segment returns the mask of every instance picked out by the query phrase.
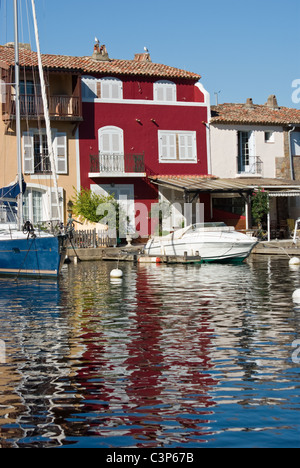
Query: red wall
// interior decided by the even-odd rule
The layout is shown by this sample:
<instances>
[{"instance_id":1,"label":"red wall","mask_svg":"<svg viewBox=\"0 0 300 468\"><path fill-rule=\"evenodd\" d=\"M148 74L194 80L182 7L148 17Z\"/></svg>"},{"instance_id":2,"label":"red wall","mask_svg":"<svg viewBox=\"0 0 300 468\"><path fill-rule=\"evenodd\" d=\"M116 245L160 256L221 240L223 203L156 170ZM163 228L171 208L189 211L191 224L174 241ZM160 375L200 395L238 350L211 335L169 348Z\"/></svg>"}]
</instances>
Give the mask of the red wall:
<instances>
[{"instance_id":1,"label":"red wall","mask_svg":"<svg viewBox=\"0 0 300 468\"><path fill-rule=\"evenodd\" d=\"M145 104L101 102L95 103L83 103L83 121L80 125L79 132L81 185L89 189L91 184L134 184L134 193L135 201L144 203L150 212L150 205L158 199L158 187L152 184L147 177L141 178L132 178L122 177L89 179L88 174L90 170L90 155L97 155L99 150L98 135L98 129L107 126L115 126L121 128L124 133L124 154L137 154L144 153L147 176L156 175L204 175L208 174L207 161L207 147L206 134L207 110L206 106L189 105L185 106L181 103L199 103L204 102L204 97L201 91L190 81L177 82L177 100L182 105L153 104L153 80L123 78L123 100L145 100ZM198 162L194 164L175 163L159 163L159 149L158 130L185 131L196 131ZM209 219L209 198L205 204L206 209L205 218Z\"/></svg>"},{"instance_id":2,"label":"red wall","mask_svg":"<svg viewBox=\"0 0 300 468\"><path fill-rule=\"evenodd\" d=\"M112 125L124 130L124 154L145 153L145 162L147 175L155 174L164 175L207 175L207 159L206 126L202 123L207 121L207 107L189 107L158 105L113 104L109 103L83 103L83 109L84 121L80 126L81 179L84 186L94 183L87 178L90 171L90 165L89 154L98 154L98 129L105 126ZM169 130L196 131L197 141L198 164L166 163L159 163L158 144L158 130Z\"/></svg>"}]
</instances>

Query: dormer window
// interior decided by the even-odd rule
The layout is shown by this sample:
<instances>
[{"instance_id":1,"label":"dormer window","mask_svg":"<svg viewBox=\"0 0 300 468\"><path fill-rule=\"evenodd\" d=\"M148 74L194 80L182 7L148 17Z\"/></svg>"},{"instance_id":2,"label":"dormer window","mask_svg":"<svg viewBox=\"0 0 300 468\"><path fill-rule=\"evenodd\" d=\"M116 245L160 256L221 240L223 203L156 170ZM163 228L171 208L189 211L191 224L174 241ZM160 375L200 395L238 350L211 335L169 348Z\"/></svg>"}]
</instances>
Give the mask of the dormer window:
<instances>
[{"instance_id":1,"label":"dormer window","mask_svg":"<svg viewBox=\"0 0 300 468\"><path fill-rule=\"evenodd\" d=\"M157 101L168 102L172 102L176 101L177 97L176 88L176 84L170 81L166 80L161 80L154 83L154 100Z\"/></svg>"},{"instance_id":2,"label":"dormer window","mask_svg":"<svg viewBox=\"0 0 300 468\"><path fill-rule=\"evenodd\" d=\"M111 100L119 100L123 98L123 85L122 81L114 77L107 77L99 79L92 77L86 76L82 78L82 97L83 101L92 101L96 99Z\"/></svg>"}]
</instances>

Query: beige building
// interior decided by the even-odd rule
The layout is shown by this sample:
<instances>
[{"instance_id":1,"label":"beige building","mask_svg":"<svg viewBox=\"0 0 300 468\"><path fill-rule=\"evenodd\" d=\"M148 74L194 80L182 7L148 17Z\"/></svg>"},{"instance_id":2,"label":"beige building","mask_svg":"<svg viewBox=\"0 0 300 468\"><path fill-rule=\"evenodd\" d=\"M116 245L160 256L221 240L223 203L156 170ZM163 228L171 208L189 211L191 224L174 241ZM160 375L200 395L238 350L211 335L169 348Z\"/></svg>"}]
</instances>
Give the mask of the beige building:
<instances>
[{"instance_id":1,"label":"beige building","mask_svg":"<svg viewBox=\"0 0 300 468\"><path fill-rule=\"evenodd\" d=\"M29 47L20 45L20 102L22 145L22 166L24 177L27 186L24 202L24 217L35 223L58 218L57 198L54 194L54 173L49 159L40 83L38 76L37 54L31 51ZM79 188L80 182L76 135L79 123L82 119L81 102L81 73L70 68L66 69L59 66L56 61L56 56L43 56L43 61L51 125L53 149L56 164L57 180L59 191L59 202L66 221L67 203L74 194L74 187ZM0 187L6 186L15 181L18 173L17 162L16 120L14 64L14 46L0 46L0 100L2 115L0 121Z\"/></svg>"},{"instance_id":2,"label":"beige building","mask_svg":"<svg viewBox=\"0 0 300 468\"><path fill-rule=\"evenodd\" d=\"M240 185L245 187L245 194L247 188L264 187L270 194L270 205L271 209L269 222L274 233L278 233L283 225L290 219L297 219L300 215L300 110L278 106L276 96L270 95L265 105L257 105L249 98L245 104L221 104L211 108L210 132L211 142L211 157L212 175L231 181L232 186ZM212 208L225 216L230 213L231 222L240 227L248 228L251 224L249 205L245 204L245 199L234 191L225 193L213 193L212 198Z\"/></svg>"}]
</instances>

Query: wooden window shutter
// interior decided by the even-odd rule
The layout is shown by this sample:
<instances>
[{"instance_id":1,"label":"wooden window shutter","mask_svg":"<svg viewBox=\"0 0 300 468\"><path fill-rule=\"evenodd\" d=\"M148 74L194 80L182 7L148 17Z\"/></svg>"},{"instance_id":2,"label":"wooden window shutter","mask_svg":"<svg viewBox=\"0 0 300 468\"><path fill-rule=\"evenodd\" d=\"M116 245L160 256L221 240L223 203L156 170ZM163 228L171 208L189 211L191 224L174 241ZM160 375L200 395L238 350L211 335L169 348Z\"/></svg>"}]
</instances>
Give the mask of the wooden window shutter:
<instances>
[{"instance_id":1,"label":"wooden window shutter","mask_svg":"<svg viewBox=\"0 0 300 468\"><path fill-rule=\"evenodd\" d=\"M60 174L67 174L68 172L67 155L67 137L66 133L57 133L55 139L56 159L57 173Z\"/></svg>"},{"instance_id":2,"label":"wooden window shutter","mask_svg":"<svg viewBox=\"0 0 300 468\"><path fill-rule=\"evenodd\" d=\"M23 135L23 167L24 173L29 174L34 174L34 150L33 133L31 132L24 132Z\"/></svg>"}]
</instances>

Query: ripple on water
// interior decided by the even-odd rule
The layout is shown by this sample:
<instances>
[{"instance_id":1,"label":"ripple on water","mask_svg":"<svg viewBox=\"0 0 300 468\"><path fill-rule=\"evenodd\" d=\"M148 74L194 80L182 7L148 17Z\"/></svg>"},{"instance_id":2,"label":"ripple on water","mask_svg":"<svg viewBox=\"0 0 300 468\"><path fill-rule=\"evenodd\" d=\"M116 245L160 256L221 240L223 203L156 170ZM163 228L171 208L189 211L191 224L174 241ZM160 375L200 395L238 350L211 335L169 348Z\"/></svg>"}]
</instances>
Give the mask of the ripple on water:
<instances>
[{"instance_id":1,"label":"ripple on water","mask_svg":"<svg viewBox=\"0 0 300 468\"><path fill-rule=\"evenodd\" d=\"M299 273L289 269L288 262L274 258L260 258L243 265L223 265L181 266L121 264L125 276L119 284L111 283L109 274L115 263L82 263L65 267L60 282L27 280L17 282L1 279L0 312L1 339L5 340L7 354L5 363L0 364L0 412L1 446L44 447L65 445L95 447L210 447L299 446L299 424L298 420L300 375L299 365L292 361L292 342L299 337L300 309L291 302L292 292L299 287Z\"/></svg>"}]
</instances>

